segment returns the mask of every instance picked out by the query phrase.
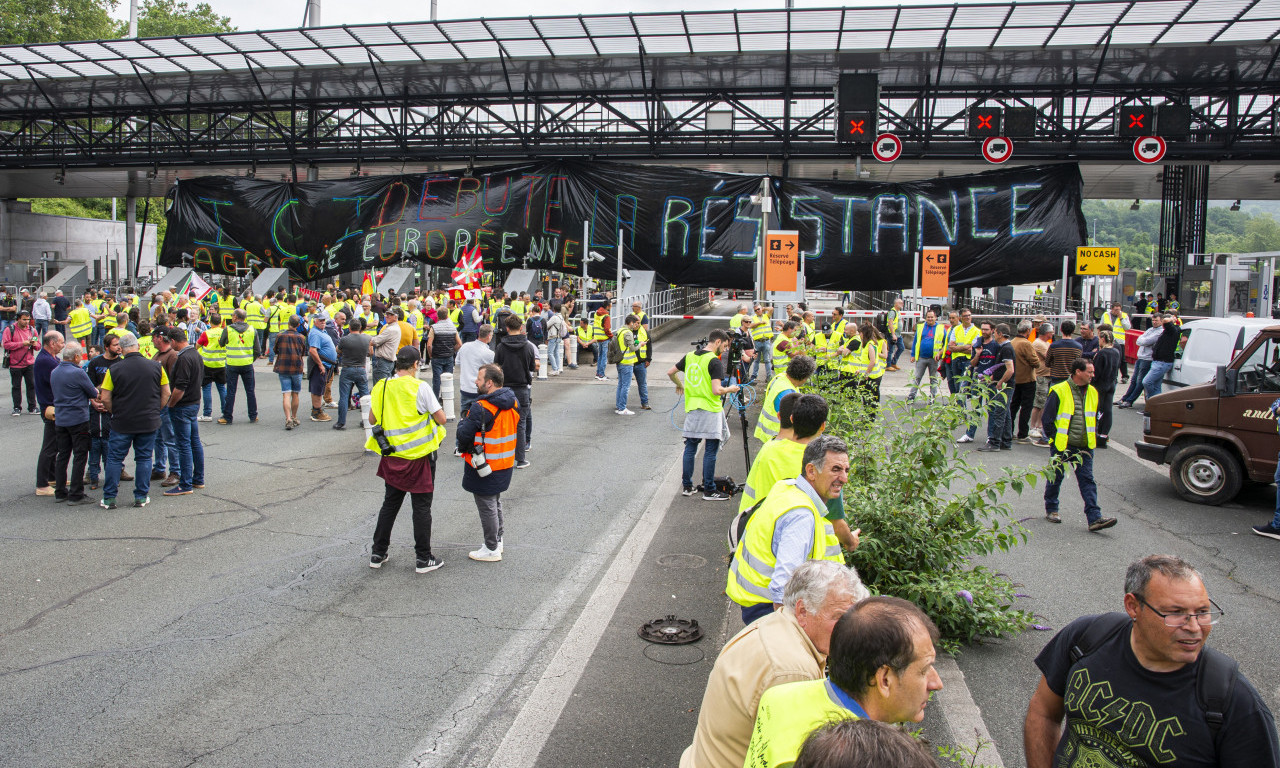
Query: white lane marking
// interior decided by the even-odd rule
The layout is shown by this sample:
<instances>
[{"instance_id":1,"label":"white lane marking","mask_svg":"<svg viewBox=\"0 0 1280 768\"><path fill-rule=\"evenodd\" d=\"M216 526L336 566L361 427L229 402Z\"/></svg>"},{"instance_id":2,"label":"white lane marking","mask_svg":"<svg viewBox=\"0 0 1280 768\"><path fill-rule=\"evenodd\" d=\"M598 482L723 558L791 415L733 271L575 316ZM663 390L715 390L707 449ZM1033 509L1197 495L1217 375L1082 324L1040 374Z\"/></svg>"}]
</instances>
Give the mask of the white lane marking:
<instances>
[{"instance_id":1,"label":"white lane marking","mask_svg":"<svg viewBox=\"0 0 1280 768\"><path fill-rule=\"evenodd\" d=\"M1108 442L1108 450L1115 450L1119 453L1131 459L1140 465L1163 477L1167 477L1167 471L1161 467L1164 465L1157 465L1139 458L1134 450L1123 445L1116 443Z\"/></svg>"},{"instance_id":2,"label":"white lane marking","mask_svg":"<svg viewBox=\"0 0 1280 768\"><path fill-rule=\"evenodd\" d=\"M456 765L458 752L477 748L472 736L510 693L511 684L536 660L548 635L558 626L608 560L609 554L621 550L618 560L632 553L641 556L675 494L681 460L677 459L662 481L672 490L666 494L660 484L650 506L637 522L627 515L620 515L590 548L577 566L528 618L479 674L474 675L441 715L428 727L424 736L401 764L405 768ZM656 504L662 514L655 523L648 522ZM614 573L612 567L601 583L602 588ZM602 622L606 624L613 611L611 607ZM546 737L544 733L538 744L539 751ZM555 721L554 717L547 727L548 734ZM627 574L634 573L638 560ZM565 643L574 637L572 630Z\"/></svg>"},{"instance_id":3,"label":"white lane marking","mask_svg":"<svg viewBox=\"0 0 1280 768\"><path fill-rule=\"evenodd\" d=\"M671 467L645 513L633 529L529 697L489 763L489 768L532 768L565 707L583 672L642 561L675 496L681 463L678 459Z\"/></svg>"},{"instance_id":4,"label":"white lane marking","mask_svg":"<svg viewBox=\"0 0 1280 768\"><path fill-rule=\"evenodd\" d=\"M973 699L962 672L954 659L948 656L938 656L934 665L943 683L943 689L936 694L936 702L944 713L944 718L951 735L950 744L975 749L980 742L982 746L972 764L1003 768L1004 765L984 722L981 711Z\"/></svg>"}]
</instances>

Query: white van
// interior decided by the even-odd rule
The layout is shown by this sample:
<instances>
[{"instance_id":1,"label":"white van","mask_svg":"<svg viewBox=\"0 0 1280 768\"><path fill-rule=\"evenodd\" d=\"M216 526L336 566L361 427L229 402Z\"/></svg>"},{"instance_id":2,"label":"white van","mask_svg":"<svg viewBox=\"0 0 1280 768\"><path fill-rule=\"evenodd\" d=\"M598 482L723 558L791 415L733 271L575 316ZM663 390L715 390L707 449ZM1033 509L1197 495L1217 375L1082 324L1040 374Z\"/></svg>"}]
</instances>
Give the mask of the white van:
<instances>
[{"instance_id":1,"label":"white van","mask_svg":"<svg viewBox=\"0 0 1280 768\"><path fill-rule=\"evenodd\" d=\"M1179 387L1213 383L1218 366L1228 364L1264 328L1278 324L1275 319L1230 317L1226 318L1209 318L1185 322L1181 329L1181 335L1175 356L1174 364L1165 377L1165 384Z\"/></svg>"}]
</instances>

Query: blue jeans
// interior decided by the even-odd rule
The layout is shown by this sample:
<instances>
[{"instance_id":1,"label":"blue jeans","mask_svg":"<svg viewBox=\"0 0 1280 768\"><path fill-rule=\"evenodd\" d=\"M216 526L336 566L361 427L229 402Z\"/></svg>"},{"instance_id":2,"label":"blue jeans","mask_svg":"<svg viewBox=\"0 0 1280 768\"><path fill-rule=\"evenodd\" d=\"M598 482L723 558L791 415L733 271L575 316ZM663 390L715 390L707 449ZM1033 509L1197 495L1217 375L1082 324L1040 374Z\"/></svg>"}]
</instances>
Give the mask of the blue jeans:
<instances>
[{"instance_id":1,"label":"blue jeans","mask_svg":"<svg viewBox=\"0 0 1280 768\"><path fill-rule=\"evenodd\" d=\"M1011 447L1013 438L1012 423L1008 406L1008 398L1012 385L1010 385L993 396L988 405L987 442L992 445L1003 447Z\"/></svg>"},{"instance_id":2,"label":"blue jeans","mask_svg":"<svg viewBox=\"0 0 1280 768\"><path fill-rule=\"evenodd\" d=\"M10 327L12 327L16 324L16 320L0 320L0 334L3 334L4 330Z\"/></svg>"},{"instance_id":3,"label":"blue jeans","mask_svg":"<svg viewBox=\"0 0 1280 768\"><path fill-rule=\"evenodd\" d=\"M900 333L896 335L896 340L891 341L888 351L888 358L886 362L887 367L896 366L899 358L905 349L903 335Z\"/></svg>"},{"instance_id":4,"label":"blue jeans","mask_svg":"<svg viewBox=\"0 0 1280 768\"><path fill-rule=\"evenodd\" d=\"M1161 393L1163 379L1165 375L1173 366L1173 362L1167 362L1153 361L1148 372L1143 379L1143 388L1145 393L1145 397L1148 401L1153 397Z\"/></svg>"},{"instance_id":5,"label":"blue jeans","mask_svg":"<svg viewBox=\"0 0 1280 768\"><path fill-rule=\"evenodd\" d=\"M176 472L179 462L175 440L173 427L168 414L168 408L162 408L160 415L160 428L157 435L153 465L154 470L166 473L170 471Z\"/></svg>"},{"instance_id":6,"label":"blue jeans","mask_svg":"<svg viewBox=\"0 0 1280 768\"><path fill-rule=\"evenodd\" d=\"M374 356L371 362L372 379L371 386L384 378L388 378L394 375L394 361Z\"/></svg>"},{"instance_id":7,"label":"blue jeans","mask_svg":"<svg viewBox=\"0 0 1280 768\"><path fill-rule=\"evenodd\" d=\"M50 321L46 319L38 319L33 321L37 334L37 338L42 338L49 328Z\"/></svg>"},{"instance_id":8,"label":"blue jeans","mask_svg":"<svg viewBox=\"0 0 1280 768\"><path fill-rule=\"evenodd\" d=\"M1276 509L1271 523L1269 524L1274 528L1280 528L1280 456L1278 458L1277 468L1275 474L1275 479L1277 483L1276 500Z\"/></svg>"},{"instance_id":9,"label":"blue jeans","mask_svg":"<svg viewBox=\"0 0 1280 768\"><path fill-rule=\"evenodd\" d=\"M947 382L950 393L953 395L959 394L961 389L960 375L968 371L969 358L965 358L961 360L953 360L947 364Z\"/></svg>"},{"instance_id":10,"label":"blue jeans","mask_svg":"<svg viewBox=\"0 0 1280 768\"><path fill-rule=\"evenodd\" d=\"M525 462L527 447L531 439L531 388L527 386L511 387L517 400L519 419L517 427L516 444L516 463Z\"/></svg>"},{"instance_id":11,"label":"blue jeans","mask_svg":"<svg viewBox=\"0 0 1280 768\"><path fill-rule=\"evenodd\" d=\"M1129 386L1125 393L1121 398L1121 401L1131 406L1143 390L1143 380L1150 368L1152 360L1138 359L1135 364L1133 374L1130 378Z\"/></svg>"},{"instance_id":12,"label":"blue jeans","mask_svg":"<svg viewBox=\"0 0 1280 768\"><path fill-rule=\"evenodd\" d=\"M1053 457L1061 455L1068 459L1079 456L1082 460L1074 470L1078 486L1084 503L1086 518L1090 524L1101 518L1101 511L1097 499L1097 489L1093 474L1093 451L1069 447L1061 453L1051 446L1051 453ZM1044 495L1046 513L1056 513L1059 509L1059 493L1064 474L1060 469L1046 485Z\"/></svg>"},{"instance_id":13,"label":"blue jeans","mask_svg":"<svg viewBox=\"0 0 1280 768\"><path fill-rule=\"evenodd\" d=\"M562 370L564 351L564 338L556 338L548 341L548 358L547 363L550 371L558 373Z\"/></svg>"},{"instance_id":14,"label":"blue jeans","mask_svg":"<svg viewBox=\"0 0 1280 768\"><path fill-rule=\"evenodd\" d=\"M438 400L441 390L441 377L444 372L454 373L455 369L455 363L452 355L445 358L432 358L430 362L432 373L432 389ZM455 391L457 388L457 383L455 380Z\"/></svg>"},{"instance_id":15,"label":"blue jeans","mask_svg":"<svg viewBox=\"0 0 1280 768\"><path fill-rule=\"evenodd\" d=\"M705 446L703 462L703 488L714 488L715 466L720 443L719 439L708 439L704 441L698 438L686 437L683 456L682 479L682 487L687 488L692 487L692 478L696 454L700 442L705 442Z\"/></svg>"},{"instance_id":16,"label":"blue jeans","mask_svg":"<svg viewBox=\"0 0 1280 768\"><path fill-rule=\"evenodd\" d=\"M366 373L363 367L346 366L341 369L339 379L339 392L337 400L338 408L338 415L337 425L345 426L348 411L350 404L350 398L353 387L361 398L368 395L370 390Z\"/></svg>"},{"instance_id":17,"label":"blue jeans","mask_svg":"<svg viewBox=\"0 0 1280 768\"><path fill-rule=\"evenodd\" d=\"M152 432L131 434L111 432L108 438L108 450L103 491L103 499L116 499L118 490L123 461L132 445L135 462L134 481L134 499L142 499L148 497L152 470L152 455L157 431Z\"/></svg>"},{"instance_id":18,"label":"blue jeans","mask_svg":"<svg viewBox=\"0 0 1280 768\"><path fill-rule=\"evenodd\" d=\"M200 407L199 403L187 404L168 408L168 414L175 440L175 448L178 459L179 489L184 490L191 490L194 485L203 485L205 481L204 474L204 452L198 429L197 417Z\"/></svg>"},{"instance_id":19,"label":"blue jeans","mask_svg":"<svg viewBox=\"0 0 1280 768\"><path fill-rule=\"evenodd\" d=\"M227 391L225 383L212 381L206 378L202 384L203 398L203 416L210 417L212 413L212 389L216 385L218 400L218 409L221 414L226 410L225 406Z\"/></svg>"},{"instance_id":20,"label":"blue jeans","mask_svg":"<svg viewBox=\"0 0 1280 768\"><path fill-rule=\"evenodd\" d=\"M108 434L96 435L91 434L90 438L88 464L86 471L90 479L96 482L100 476L100 468L105 468L108 452Z\"/></svg>"},{"instance_id":21,"label":"blue jeans","mask_svg":"<svg viewBox=\"0 0 1280 768\"><path fill-rule=\"evenodd\" d=\"M769 381L772 377L772 359L771 340L756 340L754 343L755 357L750 374L751 381L758 380L758 374L761 368L765 368L765 376L764 381Z\"/></svg>"},{"instance_id":22,"label":"blue jeans","mask_svg":"<svg viewBox=\"0 0 1280 768\"><path fill-rule=\"evenodd\" d=\"M246 397L248 418L253 421L258 415L255 387L254 371L252 365L227 365L226 369L227 375L227 393L223 411L223 417L228 423L232 422L235 400L239 381L243 380Z\"/></svg>"},{"instance_id":23,"label":"blue jeans","mask_svg":"<svg viewBox=\"0 0 1280 768\"><path fill-rule=\"evenodd\" d=\"M607 352L608 340L594 341L593 346L596 362L596 373L597 377L604 377L606 373Z\"/></svg>"},{"instance_id":24,"label":"blue jeans","mask_svg":"<svg viewBox=\"0 0 1280 768\"><path fill-rule=\"evenodd\" d=\"M275 341L279 333L278 331L267 334L266 344L267 342L267 354L269 363L274 364L275 358Z\"/></svg>"},{"instance_id":25,"label":"blue jeans","mask_svg":"<svg viewBox=\"0 0 1280 768\"><path fill-rule=\"evenodd\" d=\"M765 617L774 612L774 607L772 603L758 603L748 607L742 607L741 612L743 623L748 625L757 620Z\"/></svg>"}]
</instances>

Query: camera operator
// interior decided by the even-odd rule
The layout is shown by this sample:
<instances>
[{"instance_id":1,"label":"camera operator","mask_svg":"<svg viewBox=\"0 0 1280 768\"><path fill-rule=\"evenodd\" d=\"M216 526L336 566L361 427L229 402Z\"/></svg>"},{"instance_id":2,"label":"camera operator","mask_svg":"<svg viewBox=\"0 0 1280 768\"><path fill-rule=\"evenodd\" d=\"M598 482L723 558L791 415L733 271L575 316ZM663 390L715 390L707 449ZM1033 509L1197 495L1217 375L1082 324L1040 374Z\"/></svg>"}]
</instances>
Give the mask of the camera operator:
<instances>
[{"instance_id":1,"label":"camera operator","mask_svg":"<svg viewBox=\"0 0 1280 768\"><path fill-rule=\"evenodd\" d=\"M721 501L731 499L731 495L717 490L714 483L716 458L721 442L727 435L727 425L722 411L721 396L739 391L738 385L722 386L726 371L720 357L730 346L730 337L725 331L717 329L710 333L708 346L690 352L668 371L669 378L675 383L677 394L684 393L686 416L683 431L685 446L683 458L682 495L693 496L692 474L699 443L705 441L703 465L703 499ZM677 375L680 371L684 374L683 382Z\"/></svg>"}]
</instances>

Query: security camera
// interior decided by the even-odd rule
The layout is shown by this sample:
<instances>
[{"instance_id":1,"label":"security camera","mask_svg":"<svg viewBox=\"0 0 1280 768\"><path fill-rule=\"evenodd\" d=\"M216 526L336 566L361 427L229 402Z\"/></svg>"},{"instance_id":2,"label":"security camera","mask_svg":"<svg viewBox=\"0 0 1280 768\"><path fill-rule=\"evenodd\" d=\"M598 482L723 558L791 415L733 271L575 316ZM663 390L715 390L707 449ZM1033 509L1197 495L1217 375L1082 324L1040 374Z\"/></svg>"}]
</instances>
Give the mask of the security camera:
<instances>
[{"instance_id":1,"label":"security camera","mask_svg":"<svg viewBox=\"0 0 1280 768\"><path fill-rule=\"evenodd\" d=\"M622 272L623 272L624 279L631 279L631 274L628 270L624 268Z\"/></svg>"},{"instance_id":2,"label":"security camera","mask_svg":"<svg viewBox=\"0 0 1280 768\"><path fill-rule=\"evenodd\" d=\"M602 262L606 259L604 256L595 251L589 251L587 257L587 261L592 262Z\"/></svg>"}]
</instances>

